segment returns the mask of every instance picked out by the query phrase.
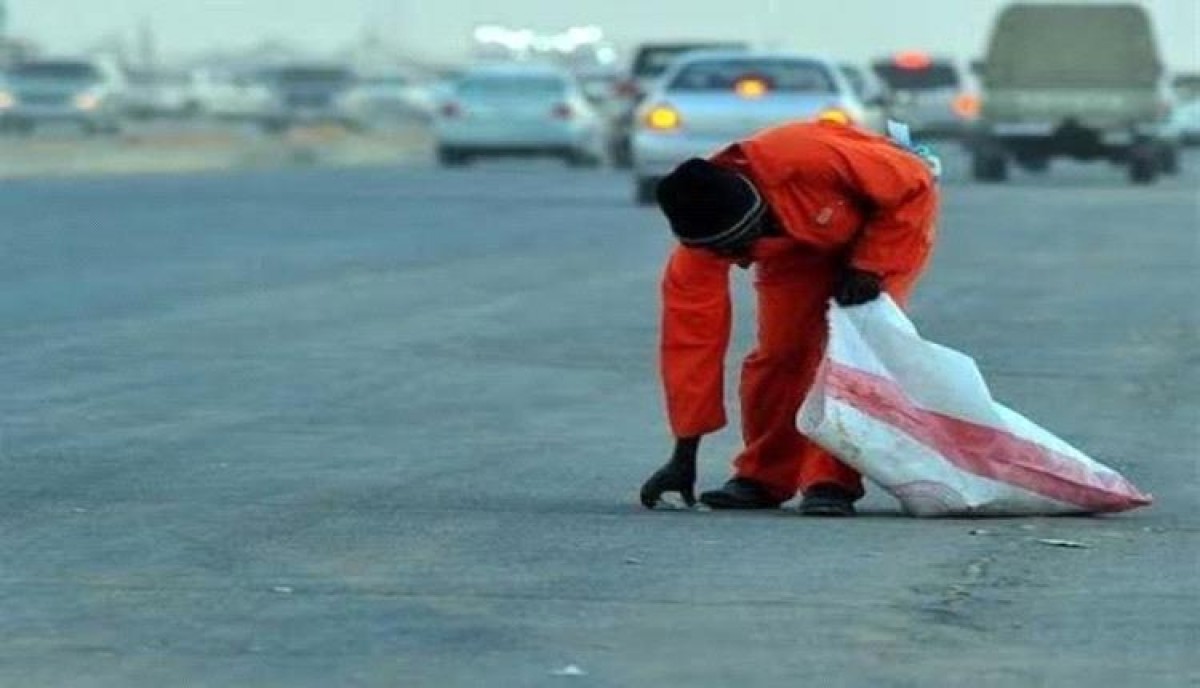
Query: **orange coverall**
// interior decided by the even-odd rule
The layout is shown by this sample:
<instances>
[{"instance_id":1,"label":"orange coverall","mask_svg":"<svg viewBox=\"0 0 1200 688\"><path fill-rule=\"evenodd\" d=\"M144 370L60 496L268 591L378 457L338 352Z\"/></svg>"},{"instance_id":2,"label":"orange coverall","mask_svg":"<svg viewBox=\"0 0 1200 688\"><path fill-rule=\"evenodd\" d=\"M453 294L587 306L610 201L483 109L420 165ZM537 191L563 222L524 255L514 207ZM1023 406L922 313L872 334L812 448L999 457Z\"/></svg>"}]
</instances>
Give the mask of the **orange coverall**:
<instances>
[{"instance_id":1,"label":"orange coverall","mask_svg":"<svg viewBox=\"0 0 1200 688\"><path fill-rule=\"evenodd\" d=\"M903 305L931 255L938 195L926 163L885 138L838 123L791 123L765 130L714 155L712 161L748 176L759 189L788 236L759 238L752 251L757 299L757 345L742 362L740 395L744 449L734 460L735 476L756 480L781 502L817 483L834 483L862 496L860 475L802 436L796 429L795 415L815 377L827 339L826 310L838 276L847 265L881 275L885 291ZM670 255L662 282L663 303L660 360L670 426L676 437L693 437L717 431L727 423L724 406L724 362L733 323L728 273L734 262L705 250L680 246Z\"/></svg>"}]
</instances>

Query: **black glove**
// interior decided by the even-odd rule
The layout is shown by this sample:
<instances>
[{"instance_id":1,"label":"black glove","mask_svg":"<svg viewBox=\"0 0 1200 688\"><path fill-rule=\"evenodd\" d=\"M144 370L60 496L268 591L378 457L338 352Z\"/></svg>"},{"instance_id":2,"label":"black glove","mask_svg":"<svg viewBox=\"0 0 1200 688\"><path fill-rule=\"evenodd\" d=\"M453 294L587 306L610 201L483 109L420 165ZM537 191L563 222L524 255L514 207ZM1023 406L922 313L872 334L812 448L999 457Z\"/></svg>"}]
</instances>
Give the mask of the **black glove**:
<instances>
[{"instance_id":1,"label":"black glove","mask_svg":"<svg viewBox=\"0 0 1200 688\"><path fill-rule=\"evenodd\" d=\"M682 438L677 441L674 453L670 460L653 474L641 487L640 500L643 506L649 509L655 508L662 494L668 492L678 492L688 507L694 506L695 502L694 486L696 481L696 457L700 438Z\"/></svg>"},{"instance_id":2,"label":"black glove","mask_svg":"<svg viewBox=\"0 0 1200 688\"><path fill-rule=\"evenodd\" d=\"M871 272L850 268L846 268L835 287L833 298L841 306L855 306L874 300L882 293L882 281L879 275Z\"/></svg>"}]
</instances>

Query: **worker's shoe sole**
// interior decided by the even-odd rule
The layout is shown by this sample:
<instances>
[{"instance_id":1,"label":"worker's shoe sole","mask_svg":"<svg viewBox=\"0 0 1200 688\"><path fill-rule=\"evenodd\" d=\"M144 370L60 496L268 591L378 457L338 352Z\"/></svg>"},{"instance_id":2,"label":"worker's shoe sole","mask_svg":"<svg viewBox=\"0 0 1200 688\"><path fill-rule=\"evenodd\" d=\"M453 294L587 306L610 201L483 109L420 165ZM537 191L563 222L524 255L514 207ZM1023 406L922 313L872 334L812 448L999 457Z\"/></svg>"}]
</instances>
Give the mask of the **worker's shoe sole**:
<instances>
[{"instance_id":1,"label":"worker's shoe sole","mask_svg":"<svg viewBox=\"0 0 1200 688\"><path fill-rule=\"evenodd\" d=\"M822 485L813 486L805 492L798 509L799 513L807 516L830 517L847 517L857 515L854 505L855 495L849 491L835 485Z\"/></svg>"},{"instance_id":2,"label":"worker's shoe sole","mask_svg":"<svg viewBox=\"0 0 1200 688\"><path fill-rule=\"evenodd\" d=\"M725 483L720 489L703 492L700 496L700 502L713 509L732 510L750 510L773 509L778 508L782 501L772 497L762 485L754 481L742 478L733 478Z\"/></svg>"}]
</instances>

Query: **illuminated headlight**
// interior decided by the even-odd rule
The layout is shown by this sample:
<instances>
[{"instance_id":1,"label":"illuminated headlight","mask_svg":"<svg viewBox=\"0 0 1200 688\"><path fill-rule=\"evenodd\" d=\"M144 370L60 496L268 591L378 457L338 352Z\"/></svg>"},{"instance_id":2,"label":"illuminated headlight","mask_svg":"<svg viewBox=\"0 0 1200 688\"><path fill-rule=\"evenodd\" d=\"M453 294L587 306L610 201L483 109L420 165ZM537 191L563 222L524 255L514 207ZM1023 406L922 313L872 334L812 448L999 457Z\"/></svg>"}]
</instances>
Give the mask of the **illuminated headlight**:
<instances>
[{"instance_id":1,"label":"illuminated headlight","mask_svg":"<svg viewBox=\"0 0 1200 688\"><path fill-rule=\"evenodd\" d=\"M16 103L15 97L9 92L0 90L0 110L12 108Z\"/></svg>"},{"instance_id":2,"label":"illuminated headlight","mask_svg":"<svg viewBox=\"0 0 1200 688\"><path fill-rule=\"evenodd\" d=\"M84 93L76 96L73 101L75 107L80 110L91 111L97 109L100 104L100 98L96 94L90 93Z\"/></svg>"},{"instance_id":3,"label":"illuminated headlight","mask_svg":"<svg viewBox=\"0 0 1200 688\"><path fill-rule=\"evenodd\" d=\"M658 105L646 111L643 119L644 125L650 129L661 132L665 132L677 130L681 127L682 119L678 111L667 105Z\"/></svg>"}]
</instances>

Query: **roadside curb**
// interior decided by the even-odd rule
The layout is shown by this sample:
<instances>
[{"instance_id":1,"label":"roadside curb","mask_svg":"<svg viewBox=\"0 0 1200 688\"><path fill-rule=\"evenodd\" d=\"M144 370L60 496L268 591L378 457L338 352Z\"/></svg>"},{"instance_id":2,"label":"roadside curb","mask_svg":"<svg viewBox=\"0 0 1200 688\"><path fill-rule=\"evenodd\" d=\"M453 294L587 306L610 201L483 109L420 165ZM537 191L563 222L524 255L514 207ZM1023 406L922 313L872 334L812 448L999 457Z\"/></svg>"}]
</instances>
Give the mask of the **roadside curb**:
<instances>
[{"instance_id":1,"label":"roadside curb","mask_svg":"<svg viewBox=\"0 0 1200 688\"><path fill-rule=\"evenodd\" d=\"M388 131L359 134L315 130L294 132L279 138L252 137L234 132L209 133L204 135L153 136L131 135L116 140L60 139L0 140L0 179L18 179L71 176L98 176L132 174L166 174L302 167L349 167L409 163L428 158L432 139L426 127L416 125Z\"/></svg>"}]
</instances>

